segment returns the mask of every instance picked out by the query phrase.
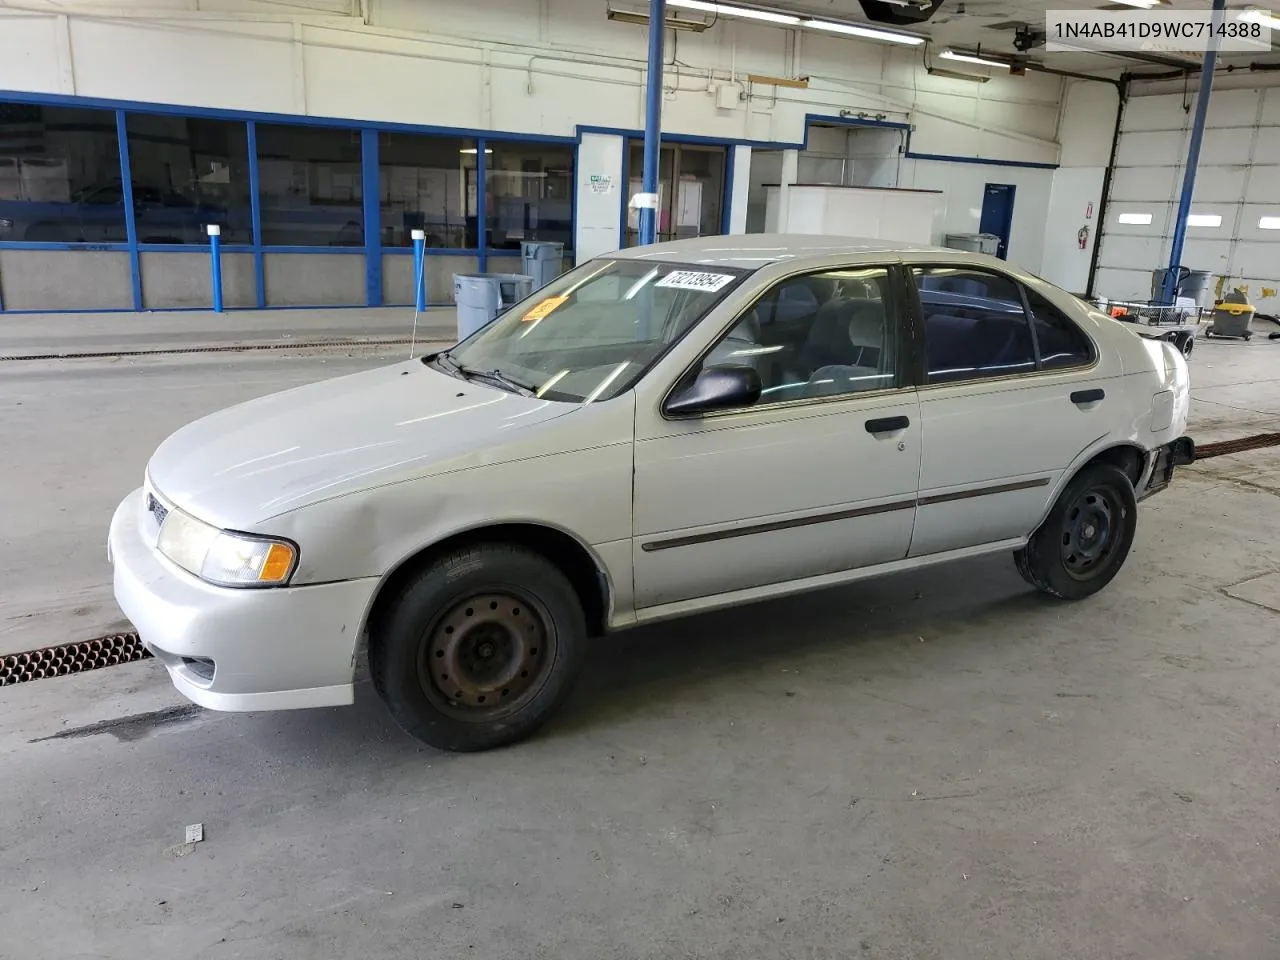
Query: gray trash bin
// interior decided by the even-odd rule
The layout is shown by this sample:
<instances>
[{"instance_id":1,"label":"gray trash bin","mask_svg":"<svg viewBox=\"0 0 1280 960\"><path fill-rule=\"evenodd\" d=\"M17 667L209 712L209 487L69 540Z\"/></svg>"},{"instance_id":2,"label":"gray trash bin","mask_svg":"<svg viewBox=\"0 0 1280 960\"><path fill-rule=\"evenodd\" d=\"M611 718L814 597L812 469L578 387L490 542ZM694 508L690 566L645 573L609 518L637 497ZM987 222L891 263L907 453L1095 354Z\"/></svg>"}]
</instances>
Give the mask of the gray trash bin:
<instances>
[{"instance_id":1,"label":"gray trash bin","mask_svg":"<svg viewBox=\"0 0 1280 960\"><path fill-rule=\"evenodd\" d=\"M559 242L529 241L521 241L521 250L524 273L534 279L534 290L541 289L561 274L564 248L564 244Z\"/></svg>"},{"instance_id":2,"label":"gray trash bin","mask_svg":"<svg viewBox=\"0 0 1280 960\"><path fill-rule=\"evenodd\" d=\"M453 278L459 340L465 339L492 321L505 309L523 300L532 294L534 287L533 278L519 274L454 274Z\"/></svg>"},{"instance_id":3,"label":"gray trash bin","mask_svg":"<svg viewBox=\"0 0 1280 960\"><path fill-rule=\"evenodd\" d=\"M1194 299L1199 307L1210 308L1214 306L1212 286L1213 278L1212 272L1179 267L1175 295ZM1153 270L1152 281L1152 300L1160 300L1167 269Z\"/></svg>"}]
</instances>

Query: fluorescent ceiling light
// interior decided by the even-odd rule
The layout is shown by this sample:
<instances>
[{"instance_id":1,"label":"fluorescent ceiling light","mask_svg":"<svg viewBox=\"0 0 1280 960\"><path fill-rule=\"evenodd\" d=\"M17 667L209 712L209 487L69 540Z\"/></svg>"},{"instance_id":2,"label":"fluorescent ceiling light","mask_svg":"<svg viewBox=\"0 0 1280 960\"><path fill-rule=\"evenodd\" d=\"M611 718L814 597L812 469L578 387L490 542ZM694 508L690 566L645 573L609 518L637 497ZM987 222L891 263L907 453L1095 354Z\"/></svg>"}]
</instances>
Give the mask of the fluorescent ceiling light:
<instances>
[{"instance_id":1,"label":"fluorescent ceiling light","mask_svg":"<svg viewBox=\"0 0 1280 960\"><path fill-rule=\"evenodd\" d=\"M1280 230L1280 216L1263 216L1258 222L1259 229L1268 230Z\"/></svg>"},{"instance_id":2,"label":"fluorescent ceiling light","mask_svg":"<svg viewBox=\"0 0 1280 960\"><path fill-rule=\"evenodd\" d=\"M1187 218L1187 225L1201 227L1217 227L1221 225L1222 219L1222 215L1210 214L1190 214Z\"/></svg>"},{"instance_id":3,"label":"fluorescent ceiling light","mask_svg":"<svg viewBox=\"0 0 1280 960\"><path fill-rule=\"evenodd\" d=\"M477 148L461 148L458 153L465 155L477 155L478 151ZM493 148L485 148L485 154L489 155L493 153Z\"/></svg>"},{"instance_id":4,"label":"fluorescent ceiling light","mask_svg":"<svg viewBox=\"0 0 1280 960\"><path fill-rule=\"evenodd\" d=\"M1242 12L1237 15L1236 19L1245 22L1255 23L1274 28L1280 29L1280 16L1268 10L1254 8Z\"/></svg>"},{"instance_id":5,"label":"fluorescent ceiling light","mask_svg":"<svg viewBox=\"0 0 1280 960\"><path fill-rule=\"evenodd\" d=\"M1114 2L1133 7L1137 7L1149 9L1161 5L1162 0L1114 0Z\"/></svg>"},{"instance_id":6,"label":"fluorescent ceiling light","mask_svg":"<svg viewBox=\"0 0 1280 960\"><path fill-rule=\"evenodd\" d=\"M1142 225L1147 225L1151 224L1153 217L1151 213L1121 213L1118 218L1118 222L1123 224Z\"/></svg>"},{"instance_id":7,"label":"fluorescent ceiling light","mask_svg":"<svg viewBox=\"0 0 1280 960\"><path fill-rule=\"evenodd\" d=\"M811 19L803 21L801 25L808 28L867 39L911 45L919 45L925 43L924 38L909 34L899 33L851 24L833 21Z\"/></svg>"},{"instance_id":8,"label":"fluorescent ceiling light","mask_svg":"<svg viewBox=\"0 0 1280 960\"><path fill-rule=\"evenodd\" d=\"M670 15L664 18L665 26L670 29L701 33L708 29L711 24L702 20L692 20ZM607 12L607 18L612 21L645 26L649 24L649 14L645 13L609 8Z\"/></svg>"},{"instance_id":9,"label":"fluorescent ceiling light","mask_svg":"<svg viewBox=\"0 0 1280 960\"><path fill-rule=\"evenodd\" d=\"M958 71L953 71L937 67L931 66L926 68L928 75L972 82L983 83L990 82L991 76L984 74L967 73Z\"/></svg>"},{"instance_id":10,"label":"fluorescent ceiling light","mask_svg":"<svg viewBox=\"0 0 1280 960\"><path fill-rule=\"evenodd\" d=\"M939 55L940 58L949 60L962 62L997 68L1010 69L1010 64L988 59L973 55L959 53L949 49L945 49Z\"/></svg>"},{"instance_id":11,"label":"fluorescent ceiling light","mask_svg":"<svg viewBox=\"0 0 1280 960\"><path fill-rule=\"evenodd\" d=\"M701 0L667 0L667 6L689 9L713 14L751 19L786 25L797 25L801 22L799 16L752 8L735 6Z\"/></svg>"}]
</instances>

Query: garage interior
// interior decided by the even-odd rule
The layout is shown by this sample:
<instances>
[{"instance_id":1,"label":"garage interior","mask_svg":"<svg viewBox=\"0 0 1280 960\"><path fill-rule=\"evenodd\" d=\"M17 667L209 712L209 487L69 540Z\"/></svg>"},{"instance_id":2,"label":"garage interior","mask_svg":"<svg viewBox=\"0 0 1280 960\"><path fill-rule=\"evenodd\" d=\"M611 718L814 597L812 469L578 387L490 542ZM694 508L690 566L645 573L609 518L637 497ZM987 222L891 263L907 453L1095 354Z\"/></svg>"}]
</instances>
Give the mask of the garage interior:
<instances>
[{"instance_id":1,"label":"garage interior","mask_svg":"<svg viewBox=\"0 0 1280 960\"><path fill-rule=\"evenodd\" d=\"M1047 50L1044 7L1025 0L774 0L725 4L688 0L120 0L0 0L0 450L0 849L0 958L138 957L584 957L1134 958L1274 956L1279 939L1280 575L1272 553L1280 528L1280 52ZM403 359L408 346L456 341L454 274L521 272L523 243L559 244L561 270L647 239L814 230L984 249L1114 314L1182 332L1192 381L1191 435L1205 455L1142 509L1134 552L1109 590L1077 605L1052 604L1027 589L1007 557L915 573L630 631L598 642L569 707L534 740L489 754L445 755L415 743L397 729L360 672L355 707L254 715L208 713L181 698L115 606L103 543L112 511L170 432L229 403ZM1060 0L1053 10L1209 12L1203 2ZM1280 10L1218 2L1223 20L1280 26ZM658 195L648 227L633 198ZM1237 330L1221 303L1247 305Z\"/></svg>"}]
</instances>

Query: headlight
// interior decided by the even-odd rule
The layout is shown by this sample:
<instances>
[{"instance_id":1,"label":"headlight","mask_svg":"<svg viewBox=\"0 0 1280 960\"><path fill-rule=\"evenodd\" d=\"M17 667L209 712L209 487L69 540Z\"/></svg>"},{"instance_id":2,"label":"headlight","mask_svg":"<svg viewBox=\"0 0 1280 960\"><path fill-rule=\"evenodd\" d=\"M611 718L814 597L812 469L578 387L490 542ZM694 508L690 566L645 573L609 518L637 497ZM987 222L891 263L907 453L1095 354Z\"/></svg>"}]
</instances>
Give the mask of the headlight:
<instances>
[{"instance_id":1,"label":"headlight","mask_svg":"<svg viewBox=\"0 0 1280 960\"><path fill-rule=\"evenodd\" d=\"M242 587L275 586L287 583L297 564L297 549L291 544L284 541L225 532L176 509L171 509L159 532L157 549L176 565L214 585Z\"/></svg>"}]
</instances>

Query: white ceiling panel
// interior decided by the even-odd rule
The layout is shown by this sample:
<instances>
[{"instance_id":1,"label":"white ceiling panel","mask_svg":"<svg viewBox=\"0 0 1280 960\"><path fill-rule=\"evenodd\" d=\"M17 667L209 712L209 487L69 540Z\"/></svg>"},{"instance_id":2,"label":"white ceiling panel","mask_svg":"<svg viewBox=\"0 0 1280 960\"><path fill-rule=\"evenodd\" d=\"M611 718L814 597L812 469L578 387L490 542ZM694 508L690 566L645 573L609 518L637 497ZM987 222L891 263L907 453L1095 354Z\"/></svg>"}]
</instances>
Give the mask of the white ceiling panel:
<instances>
[{"instance_id":1,"label":"white ceiling panel","mask_svg":"<svg viewBox=\"0 0 1280 960\"><path fill-rule=\"evenodd\" d=\"M1259 127L1257 131L1257 138L1253 156L1256 162L1265 163L1280 163L1280 120L1277 125Z\"/></svg>"},{"instance_id":2,"label":"white ceiling panel","mask_svg":"<svg viewBox=\"0 0 1280 960\"><path fill-rule=\"evenodd\" d=\"M1179 167L1158 167L1154 168L1132 167L1130 168L1118 168L1114 173L1111 185L1112 203L1135 201L1156 201L1167 202L1168 198L1176 193L1180 186L1181 172Z\"/></svg>"},{"instance_id":3,"label":"white ceiling panel","mask_svg":"<svg viewBox=\"0 0 1280 960\"><path fill-rule=\"evenodd\" d=\"M1264 100L1262 119L1262 123L1266 125L1280 125L1280 88L1268 88L1263 92Z\"/></svg>"},{"instance_id":4,"label":"white ceiling panel","mask_svg":"<svg viewBox=\"0 0 1280 960\"><path fill-rule=\"evenodd\" d=\"M1110 203L1107 211L1108 219L1104 229L1106 234L1146 236L1161 236L1167 233L1168 224L1172 221L1174 205L1166 200L1161 202L1131 203ZM1134 223L1120 223L1120 216L1151 216L1150 224Z\"/></svg>"},{"instance_id":5,"label":"white ceiling panel","mask_svg":"<svg viewBox=\"0 0 1280 960\"><path fill-rule=\"evenodd\" d=\"M1280 238L1275 242L1243 242L1238 244L1234 253L1232 265L1232 273L1256 277L1271 277L1271 285L1280 285Z\"/></svg>"},{"instance_id":6,"label":"white ceiling panel","mask_svg":"<svg viewBox=\"0 0 1280 960\"><path fill-rule=\"evenodd\" d=\"M1123 132L1180 130L1190 125L1189 117L1182 107L1183 101L1180 95L1162 95L1158 96L1136 97L1130 99L1125 108L1121 126Z\"/></svg>"},{"instance_id":7,"label":"white ceiling panel","mask_svg":"<svg viewBox=\"0 0 1280 960\"><path fill-rule=\"evenodd\" d=\"M1162 252L1167 246L1165 241L1158 235L1144 237L1107 234L1098 261L1110 267L1125 268L1132 266L1159 262Z\"/></svg>"},{"instance_id":8,"label":"white ceiling panel","mask_svg":"<svg viewBox=\"0 0 1280 960\"><path fill-rule=\"evenodd\" d=\"M1243 196L1249 169L1244 166L1222 167L1201 167L1197 173L1192 201L1197 205L1209 203L1229 203L1237 201ZM1175 191L1180 191L1182 171L1179 167L1175 172ZM1154 178L1158 171L1153 170L1148 173ZM1168 168L1160 168L1159 172L1163 173Z\"/></svg>"},{"instance_id":9,"label":"white ceiling panel","mask_svg":"<svg viewBox=\"0 0 1280 960\"><path fill-rule=\"evenodd\" d=\"M1251 169L1248 186L1243 198L1247 202L1276 203L1280 201L1280 165L1268 165L1267 160L1259 153L1259 163ZM1272 158L1272 164L1280 160L1280 155Z\"/></svg>"},{"instance_id":10,"label":"white ceiling panel","mask_svg":"<svg viewBox=\"0 0 1280 960\"><path fill-rule=\"evenodd\" d=\"M1230 127L1252 127L1256 122L1258 102L1258 93L1255 89L1217 90L1212 93L1206 118L1206 126L1211 128ZM1194 93L1188 100L1194 105Z\"/></svg>"},{"instance_id":11,"label":"white ceiling panel","mask_svg":"<svg viewBox=\"0 0 1280 960\"><path fill-rule=\"evenodd\" d=\"M1118 300L1148 300L1151 295L1151 271L1145 270L1108 267L1100 265L1095 278L1095 289L1100 296Z\"/></svg>"},{"instance_id":12,"label":"white ceiling panel","mask_svg":"<svg viewBox=\"0 0 1280 960\"><path fill-rule=\"evenodd\" d=\"M1252 143L1252 128L1238 129L1206 129L1202 141L1199 162L1200 166L1215 165L1246 164L1249 160Z\"/></svg>"},{"instance_id":13,"label":"white ceiling panel","mask_svg":"<svg viewBox=\"0 0 1280 960\"><path fill-rule=\"evenodd\" d=\"M1196 238L1189 229L1187 238L1184 243L1181 261L1183 265L1195 270L1205 270L1217 273L1225 272L1228 268L1232 245L1229 239L1213 240Z\"/></svg>"},{"instance_id":14,"label":"white ceiling panel","mask_svg":"<svg viewBox=\"0 0 1280 960\"><path fill-rule=\"evenodd\" d=\"M1280 201L1272 204L1245 204L1242 209L1237 240L1244 241L1250 240L1274 243L1280 242ZM1280 251L1276 251L1277 263L1277 272L1280 273ZM1258 225L1266 218L1270 229L1264 229Z\"/></svg>"},{"instance_id":15,"label":"white ceiling panel","mask_svg":"<svg viewBox=\"0 0 1280 960\"><path fill-rule=\"evenodd\" d=\"M1117 151L1116 160L1118 166L1139 166L1143 167L1167 165L1174 165L1183 161L1186 152L1184 146L1185 133L1178 131L1167 132L1137 132L1121 136Z\"/></svg>"}]
</instances>

